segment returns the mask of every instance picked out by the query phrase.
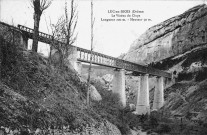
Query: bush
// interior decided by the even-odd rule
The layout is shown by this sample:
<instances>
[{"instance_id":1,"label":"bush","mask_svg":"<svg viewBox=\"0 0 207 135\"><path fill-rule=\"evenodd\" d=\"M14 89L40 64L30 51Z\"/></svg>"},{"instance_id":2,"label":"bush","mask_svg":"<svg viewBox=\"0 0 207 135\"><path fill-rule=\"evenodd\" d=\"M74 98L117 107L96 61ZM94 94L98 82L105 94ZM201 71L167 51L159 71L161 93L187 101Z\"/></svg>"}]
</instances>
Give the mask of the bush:
<instances>
[{"instance_id":1,"label":"bush","mask_svg":"<svg viewBox=\"0 0 207 135\"><path fill-rule=\"evenodd\" d=\"M202 135L206 135L207 133L207 128L200 128L199 134Z\"/></svg>"},{"instance_id":2,"label":"bush","mask_svg":"<svg viewBox=\"0 0 207 135\"><path fill-rule=\"evenodd\" d=\"M116 126L118 127L122 134L123 135L129 135L130 134L130 130L129 125L122 123L124 124L118 125Z\"/></svg>"},{"instance_id":3,"label":"bush","mask_svg":"<svg viewBox=\"0 0 207 135\"><path fill-rule=\"evenodd\" d=\"M205 80L207 77L207 68L203 68L202 70L198 71L197 75L196 73L195 81L199 81L197 82Z\"/></svg>"},{"instance_id":4,"label":"bush","mask_svg":"<svg viewBox=\"0 0 207 135\"><path fill-rule=\"evenodd\" d=\"M180 72L178 75L177 80L180 81L185 80L189 80L193 79L194 75L193 77L193 73Z\"/></svg>"},{"instance_id":5,"label":"bush","mask_svg":"<svg viewBox=\"0 0 207 135\"><path fill-rule=\"evenodd\" d=\"M119 95L105 89L104 88L103 84L97 81L92 81L93 84L102 97L102 101L98 102L93 101L95 102L92 103L93 107L93 108L97 113L101 115L102 118L106 119L113 124L117 126L123 135L126 135L130 133L130 128L136 127L138 128L139 121L139 117L138 116L133 114L130 112L129 112L128 108L122 109L121 105L119 101Z\"/></svg>"},{"instance_id":6,"label":"bush","mask_svg":"<svg viewBox=\"0 0 207 135\"><path fill-rule=\"evenodd\" d=\"M149 121L149 125L153 128L157 127L158 125L158 119L155 117L151 115L150 116Z\"/></svg>"},{"instance_id":7,"label":"bush","mask_svg":"<svg viewBox=\"0 0 207 135\"><path fill-rule=\"evenodd\" d=\"M171 130L170 126L167 124L162 124L158 125L159 126L155 129L155 133L156 132L161 134L162 133L169 133Z\"/></svg>"}]
</instances>

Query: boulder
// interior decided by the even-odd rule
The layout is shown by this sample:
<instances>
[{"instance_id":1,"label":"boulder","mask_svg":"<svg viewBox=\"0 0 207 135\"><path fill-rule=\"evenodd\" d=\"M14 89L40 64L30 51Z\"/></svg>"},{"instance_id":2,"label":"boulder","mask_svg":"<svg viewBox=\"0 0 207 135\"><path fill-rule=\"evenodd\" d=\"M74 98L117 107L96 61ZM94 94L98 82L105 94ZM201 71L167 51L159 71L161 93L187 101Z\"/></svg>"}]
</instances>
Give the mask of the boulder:
<instances>
[{"instance_id":1,"label":"boulder","mask_svg":"<svg viewBox=\"0 0 207 135\"><path fill-rule=\"evenodd\" d=\"M136 106L133 104L129 104L130 110L131 111L135 111L136 110Z\"/></svg>"},{"instance_id":2,"label":"boulder","mask_svg":"<svg viewBox=\"0 0 207 135\"><path fill-rule=\"evenodd\" d=\"M90 98L94 101L101 101L102 99L101 95L99 93L96 88L92 85L90 87Z\"/></svg>"}]
</instances>

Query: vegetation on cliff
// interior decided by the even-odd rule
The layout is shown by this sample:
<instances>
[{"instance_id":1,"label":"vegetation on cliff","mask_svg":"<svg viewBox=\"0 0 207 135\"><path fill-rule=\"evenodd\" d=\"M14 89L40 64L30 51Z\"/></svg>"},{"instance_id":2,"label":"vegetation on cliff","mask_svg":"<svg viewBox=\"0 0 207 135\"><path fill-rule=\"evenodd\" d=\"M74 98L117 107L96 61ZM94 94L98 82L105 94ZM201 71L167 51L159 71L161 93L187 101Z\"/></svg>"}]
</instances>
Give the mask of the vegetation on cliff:
<instances>
[{"instance_id":1,"label":"vegetation on cliff","mask_svg":"<svg viewBox=\"0 0 207 135\"><path fill-rule=\"evenodd\" d=\"M80 80L80 78L76 72L71 68L65 66L64 70L61 70L57 67L52 66L47 59L37 53L24 50L18 47L19 45L8 42L1 37L0 43L1 47L0 57L1 63L0 67L1 71L0 92L0 126L6 127L12 129L24 130L25 129L35 130L38 128L43 130L54 129L59 129L63 130L63 127L67 127L67 130L71 131L83 132L85 127L100 124L105 120L99 116L93 108L86 108L86 84Z\"/></svg>"}]
</instances>

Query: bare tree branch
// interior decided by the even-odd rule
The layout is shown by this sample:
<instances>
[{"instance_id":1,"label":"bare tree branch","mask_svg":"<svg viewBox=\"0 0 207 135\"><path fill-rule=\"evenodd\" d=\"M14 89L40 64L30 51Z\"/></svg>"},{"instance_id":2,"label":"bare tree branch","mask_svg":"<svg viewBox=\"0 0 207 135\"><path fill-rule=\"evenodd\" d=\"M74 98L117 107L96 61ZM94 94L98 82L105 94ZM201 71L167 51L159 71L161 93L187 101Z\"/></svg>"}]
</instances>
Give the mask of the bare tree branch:
<instances>
[{"instance_id":1,"label":"bare tree branch","mask_svg":"<svg viewBox=\"0 0 207 135\"><path fill-rule=\"evenodd\" d=\"M95 20L93 16L93 0L91 0L91 44L90 59L90 63L88 72L87 87L87 107L90 107L90 86L91 84L90 83L91 79L90 81L91 75L91 68L92 64L93 52L92 54L94 46L93 45L94 33L93 32L94 26L94 22Z\"/></svg>"},{"instance_id":2,"label":"bare tree branch","mask_svg":"<svg viewBox=\"0 0 207 135\"><path fill-rule=\"evenodd\" d=\"M51 5L53 0L31 0L31 4L30 4L32 8L36 7L34 5L36 4L33 4L37 1L41 2L40 3L40 11L42 12L46 9Z\"/></svg>"},{"instance_id":3,"label":"bare tree branch","mask_svg":"<svg viewBox=\"0 0 207 135\"><path fill-rule=\"evenodd\" d=\"M71 0L70 5L70 9L68 9L68 6L66 1L65 4L64 16L60 17L55 25L52 25L53 28L52 29L54 38L61 41L65 43L66 44L63 44L53 45L54 48L57 49L58 52L60 57L61 57L59 61L60 61L60 68L63 67L64 62L68 57L70 52L69 51L70 47L75 43L78 34L74 34L76 33L75 30L77 25L78 13L76 10L77 10L77 5L76 5L74 0Z\"/></svg>"},{"instance_id":4,"label":"bare tree branch","mask_svg":"<svg viewBox=\"0 0 207 135\"><path fill-rule=\"evenodd\" d=\"M38 43L39 29L39 25L41 16L44 10L48 8L51 5L52 1L53 0L31 0L31 4L33 9L34 9L34 17L33 15L34 21L34 28L33 41L32 50L35 52L37 52L38 48Z\"/></svg>"}]
</instances>

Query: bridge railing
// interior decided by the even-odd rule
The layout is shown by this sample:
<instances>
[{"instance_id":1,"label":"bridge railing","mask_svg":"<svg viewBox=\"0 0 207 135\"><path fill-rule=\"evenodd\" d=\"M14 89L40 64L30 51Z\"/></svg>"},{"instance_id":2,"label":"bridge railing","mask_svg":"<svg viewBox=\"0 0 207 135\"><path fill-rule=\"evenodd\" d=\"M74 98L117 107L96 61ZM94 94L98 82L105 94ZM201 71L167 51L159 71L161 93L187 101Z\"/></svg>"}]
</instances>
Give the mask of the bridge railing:
<instances>
[{"instance_id":1,"label":"bridge railing","mask_svg":"<svg viewBox=\"0 0 207 135\"><path fill-rule=\"evenodd\" d=\"M161 76L169 78L173 77L170 75L172 74L163 71L152 68L134 63L120 59L109 56L96 52L92 51L92 63L95 64L110 67L114 68L123 69L130 71L133 71L144 74L148 74L157 76ZM39 32L39 41L49 44L53 43L60 44L66 44L56 39L51 35L41 32ZM90 61L91 51L89 50L78 47L76 47L78 52L78 60L84 62L89 63ZM32 39L33 37L34 30L30 28L20 25L18 25L18 28L25 33L28 37ZM74 45L73 47L75 47Z\"/></svg>"},{"instance_id":2,"label":"bridge railing","mask_svg":"<svg viewBox=\"0 0 207 135\"><path fill-rule=\"evenodd\" d=\"M120 59L105 55L100 53L94 52L92 52L92 63L105 66L116 68L123 69L125 69L129 71L134 71L142 73L147 73L147 68L146 66L138 65L138 64L127 61ZM91 51L81 48L77 48L78 54L78 60L84 62L88 62L90 61Z\"/></svg>"}]
</instances>

